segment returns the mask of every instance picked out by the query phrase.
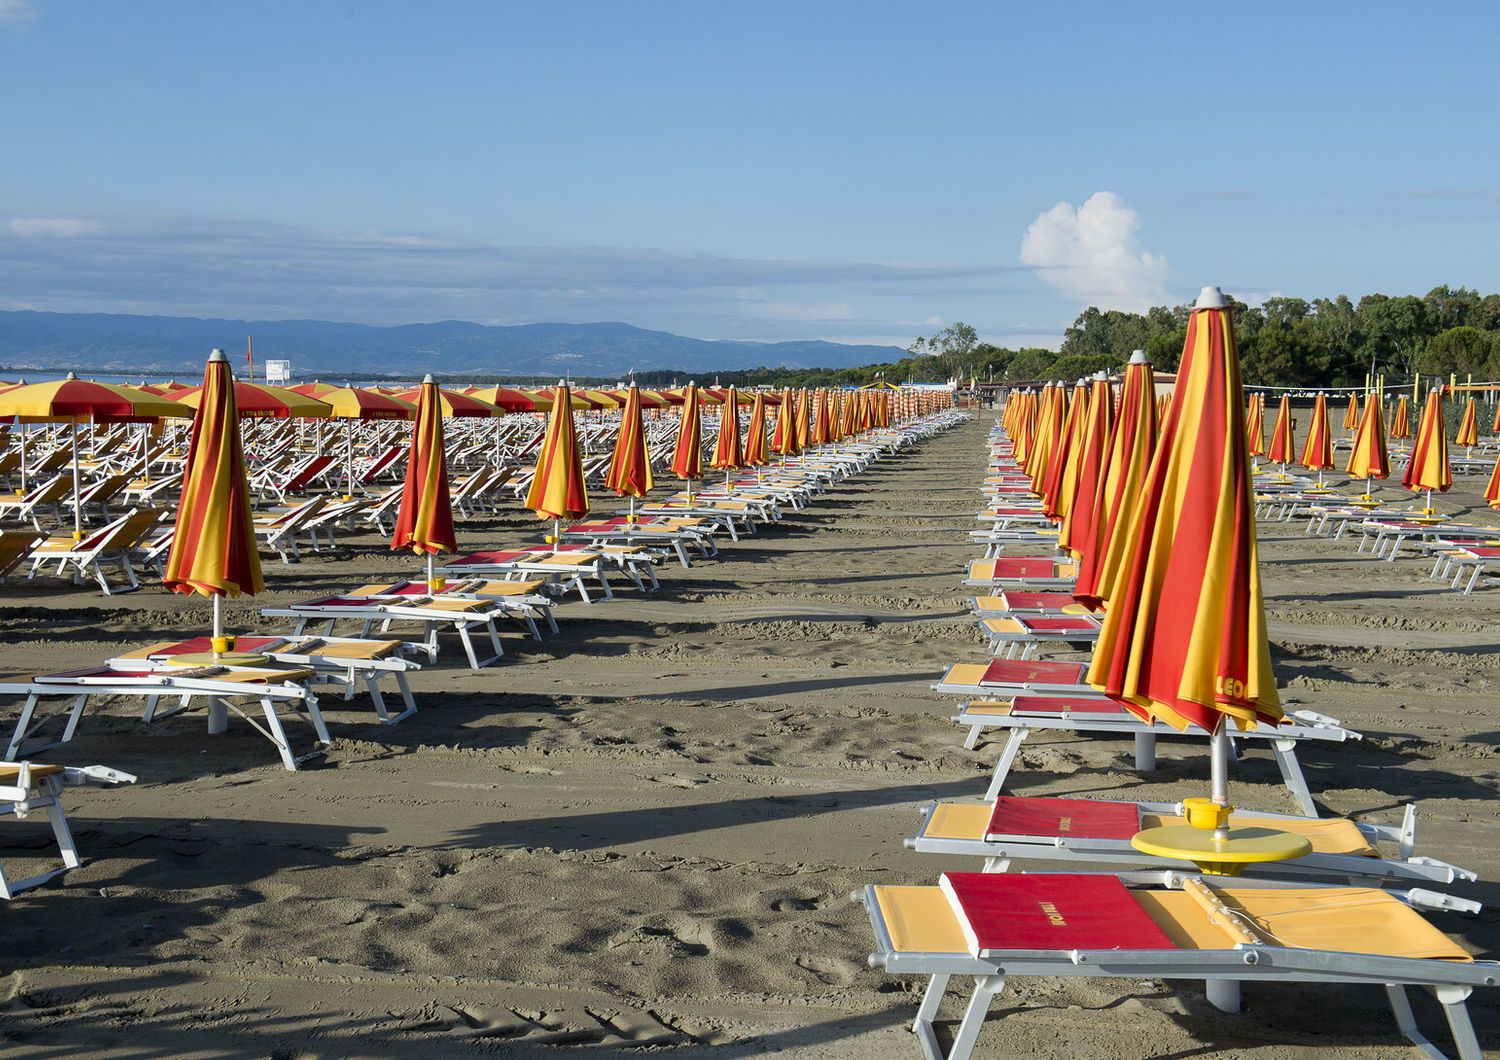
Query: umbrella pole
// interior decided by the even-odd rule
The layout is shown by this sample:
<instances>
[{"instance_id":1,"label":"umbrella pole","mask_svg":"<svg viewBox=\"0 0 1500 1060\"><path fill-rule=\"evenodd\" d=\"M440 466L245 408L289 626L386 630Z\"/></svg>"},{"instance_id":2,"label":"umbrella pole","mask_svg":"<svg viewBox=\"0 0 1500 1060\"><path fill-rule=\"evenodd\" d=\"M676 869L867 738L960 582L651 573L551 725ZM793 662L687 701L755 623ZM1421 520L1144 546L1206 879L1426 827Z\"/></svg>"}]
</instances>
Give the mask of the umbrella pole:
<instances>
[{"instance_id":1,"label":"umbrella pole","mask_svg":"<svg viewBox=\"0 0 1500 1060\"><path fill-rule=\"evenodd\" d=\"M72 475L74 519L75 526L73 535L74 541L82 540L80 482L80 474L78 448L78 421L75 417L73 421L71 454L72 458Z\"/></svg>"},{"instance_id":2,"label":"umbrella pole","mask_svg":"<svg viewBox=\"0 0 1500 1060\"><path fill-rule=\"evenodd\" d=\"M1426 503L1425 514L1431 515L1435 512L1432 504L1432 491L1430 488L1426 490ZM76 464L75 466L75 490L76 488Z\"/></svg>"},{"instance_id":3,"label":"umbrella pole","mask_svg":"<svg viewBox=\"0 0 1500 1060\"><path fill-rule=\"evenodd\" d=\"M1372 499L1372 476L1367 475L1366 488L1363 499L1368 501Z\"/></svg>"},{"instance_id":4,"label":"umbrella pole","mask_svg":"<svg viewBox=\"0 0 1500 1060\"><path fill-rule=\"evenodd\" d=\"M20 488L17 496L24 496L27 491L27 477L26 444L29 432L26 424L20 422L18 417L17 425L20 430Z\"/></svg>"},{"instance_id":5,"label":"umbrella pole","mask_svg":"<svg viewBox=\"0 0 1500 1060\"><path fill-rule=\"evenodd\" d=\"M1218 806L1228 806L1228 772L1232 746L1228 728L1229 722L1224 718L1211 737L1211 799ZM1221 824L1214 834L1219 838L1221 831L1227 838L1227 824Z\"/></svg>"},{"instance_id":6,"label":"umbrella pole","mask_svg":"<svg viewBox=\"0 0 1500 1060\"><path fill-rule=\"evenodd\" d=\"M436 591L434 553L427 551L426 558L426 579L429 592Z\"/></svg>"},{"instance_id":7,"label":"umbrella pole","mask_svg":"<svg viewBox=\"0 0 1500 1060\"><path fill-rule=\"evenodd\" d=\"M560 519L554 519L554 523L552 539L552 543L555 547L561 544Z\"/></svg>"},{"instance_id":8,"label":"umbrella pole","mask_svg":"<svg viewBox=\"0 0 1500 1060\"><path fill-rule=\"evenodd\" d=\"M346 437L346 474L348 487L345 500L353 500L354 481L352 439L352 421L346 421L345 433Z\"/></svg>"}]
</instances>

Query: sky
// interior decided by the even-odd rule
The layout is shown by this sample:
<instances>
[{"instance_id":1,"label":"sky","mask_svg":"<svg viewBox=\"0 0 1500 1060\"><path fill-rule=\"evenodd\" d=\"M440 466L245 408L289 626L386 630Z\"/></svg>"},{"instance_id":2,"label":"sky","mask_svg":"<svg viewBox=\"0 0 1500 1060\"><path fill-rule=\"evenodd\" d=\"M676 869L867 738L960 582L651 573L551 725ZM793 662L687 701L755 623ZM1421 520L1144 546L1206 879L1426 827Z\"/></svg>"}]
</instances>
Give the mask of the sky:
<instances>
[{"instance_id":1,"label":"sky","mask_svg":"<svg viewBox=\"0 0 1500 1060\"><path fill-rule=\"evenodd\" d=\"M703 338L907 343L961 320L1004 346L1053 345L1084 306L1129 309L1188 301L1206 283L1245 298L1420 293L1442 283L1500 291L1500 152L1490 49L1500 30L1500 8L1479 4L1425 8L1377 3L1206 5L777 2L521 4L485 0L209 3L186 0L0 0L0 308L396 324L457 318L495 324L616 320Z\"/></svg>"}]
</instances>

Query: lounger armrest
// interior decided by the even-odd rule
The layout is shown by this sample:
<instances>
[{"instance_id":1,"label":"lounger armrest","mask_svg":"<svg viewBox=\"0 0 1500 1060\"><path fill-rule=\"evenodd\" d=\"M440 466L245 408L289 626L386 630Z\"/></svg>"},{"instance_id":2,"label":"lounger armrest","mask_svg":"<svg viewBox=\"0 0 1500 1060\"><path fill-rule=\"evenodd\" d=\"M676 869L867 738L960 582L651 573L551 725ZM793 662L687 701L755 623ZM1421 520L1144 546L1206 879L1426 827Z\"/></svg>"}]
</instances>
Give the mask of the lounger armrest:
<instances>
[{"instance_id":1,"label":"lounger armrest","mask_svg":"<svg viewBox=\"0 0 1500 1060\"><path fill-rule=\"evenodd\" d=\"M137 776L114 768L96 764L83 767L66 767L63 774L64 782L69 785L81 785L87 783L110 785L133 783L137 781Z\"/></svg>"}]
</instances>

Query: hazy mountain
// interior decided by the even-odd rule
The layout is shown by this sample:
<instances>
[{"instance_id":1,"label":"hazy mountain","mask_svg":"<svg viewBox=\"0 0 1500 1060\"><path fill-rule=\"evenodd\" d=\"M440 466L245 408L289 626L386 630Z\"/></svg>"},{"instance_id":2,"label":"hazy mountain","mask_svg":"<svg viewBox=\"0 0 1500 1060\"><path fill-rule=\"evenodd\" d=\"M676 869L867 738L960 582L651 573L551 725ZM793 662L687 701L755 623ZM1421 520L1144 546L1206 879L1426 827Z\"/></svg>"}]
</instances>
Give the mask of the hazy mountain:
<instances>
[{"instance_id":1,"label":"hazy mountain","mask_svg":"<svg viewBox=\"0 0 1500 1060\"><path fill-rule=\"evenodd\" d=\"M247 321L125 315L0 311L0 365L14 369L83 369L99 372L181 373L200 368L208 351L215 346L242 355L247 335L253 337L257 363L269 358L288 358L297 379L308 379L318 373L369 374L438 371L444 373L623 375L630 370L665 369L700 372L764 366L844 367L896 360L905 353L896 347L805 341L762 343L699 340L619 323L543 324L495 327L460 321L382 327L308 320Z\"/></svg>"}]
</instances>

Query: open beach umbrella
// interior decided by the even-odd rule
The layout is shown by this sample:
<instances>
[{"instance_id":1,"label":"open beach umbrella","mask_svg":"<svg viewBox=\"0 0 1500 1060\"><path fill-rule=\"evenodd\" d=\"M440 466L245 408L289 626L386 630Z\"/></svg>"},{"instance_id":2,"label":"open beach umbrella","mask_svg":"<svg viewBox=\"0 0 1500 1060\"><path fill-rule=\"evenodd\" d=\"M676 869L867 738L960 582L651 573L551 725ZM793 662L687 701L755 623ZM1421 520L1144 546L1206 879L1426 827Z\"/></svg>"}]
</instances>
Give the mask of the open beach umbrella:
<instances>
[{"instance_id":1,"label":"open beach umbrella","mask_svg":"<svg viewBox=\"0 0 1500 1060\"><path fill-rule=\"evenodd\" d=\"M164 570L164 585L172 592L212 597L212 651L218 657L230 650L223 629L222 601L225 596L256 595L264 586L251 513L251 497L245 470L231 366L223 351L215 348L206 365L201 397L193 421L173 539Z\"/></svg>"},{"instance_id":2,"label":"open beach umbrella","mask_svg":"<svg viewBox=\"0 0 1500 1060\"><path fill-rule=\"evenodd\" d=\"M73 487L74 538L82 539L81 481L78 452L78 429L82 423L114 423L149 422L168 417L188 418L194 415L184 407L164 397L151 395L129 387L80 380L71 371L65 379L15 386L0 394L0 417L17 417L23 420L71 423L70 437ZM21 433L23 447L26 435Z\"/></svg>"},{"instance_id":3,"label":"open beach umbrella","mask_svg":"<svg viewBox=\"0 0 1500 1060\"><path fill-rule=\"evenodd\" d=\"M330 407L333 418L344 420L346 496L352 498L354 489L353 422L414 418L417 410L413 403L366 389L351 387L335 387L325 384L313 383L291 387L293 391L315 397Z\"/></svg>"},{"instance_id":4,"label":"open beach umbrella","mask_svg":"<svg viewBox=\"0 0 1500 1060\"><path fill-rule=\"evenodd\" d=\"M237 415L241 418L298 418L319 419L330 418L332 411L328 404L317 398L286 388L240 381L233 382ZM186 388L170 393L170 399L193 408L197 407L203 399L204 386Z\"/></svg>"},{"instance_id":5,"label":"open beach umbrella","mask_svg":"<svg viewBox=\"0 0 1500 1060\"><path fill-rule=\"evenodd\" d=\"M693 480L701 477L702 463L702 436L701 403L698 399L698 389L695 383L690 382L684 390L677 438L670 470L679 478L687 481L687 495L691 500Z\"/></svg>"},{"instance_id":6,"label":"open beach umbrella","mask_svg":"<svg viewBox=\"0 0 1500 1060\"><path fill-rule=\"evenodd\" d=\"M620 495L630 497L630 520L635 521L635 500L648 494L654 486L654 477L646 441L641 395L638 387L632 384L627 391L622 417L610 466L605 478L605 486Z\"/></svg>"},{"instance_id":7,"label":"open beach umbrella","mask_svg":"<svg viewBox=\"0 0 1500 1060\"><path fill-rule=\"evenodd\" d=\"M1325 395L1320 392L1316 397L1313 411L1300 461L1303 467L1319 472L1319 487L1323 481L1322 472L1326 469L1333 467L1332 440Z\"/></svg>"},{"instance_id":8,"label":"open beach umbrella","mask_svg":"<svg viewBox=\"0 0 1500 1060\"><path fill-rule=\"evenodd\" d=\"M1281 465L1283 479L1286 472L1286 466L1295 459L1295 426L1291 417L1289 395L1283 394L1280 400L1276 419L1267 456L1269 461Z\"/></svg>"},{"instance_id":9,"label":"open beach umbrella","mask_svg":"<svg viewBox=\"0 0 1500 1060\"><path fill-rule=\"evenodd\" d=\"M710 460L710 466L726 471L726 486L729 480L729 472L745 465L738 420L739 398L735 387L731 386L727 391L722 409L716 444Z\"/></svg>"},{"instance_id":10,"label":"open beach umbrella","mask_svg":"<svg viewBox=\"0 0 1500 1060\"><path fill-rule=\"evenodd\" d=\"M1454 445L1464 446L1468 451L1478 443L1477 420L1477 406L1476 399L1470 395L1467 401L1466 406L1454 439Z\"/></svg>"},{"instance_id":11,"label":"open beach umbrella","mask_svg":"<svg viewBox=\"0 0 1500 1060\"><path fill-rule=\"evenodd\" d=\"M565 388L561 387L526 391L539 410L551 412L554 408L554 399L557 391ZM567 398L570 408L576 411L590 411L594 406L586 399L573 393L568 388Z\"/></svg>"},{"instance_id":12,"label":"open beach umbrella","mask_svg":"<svg viewBox=\"0 0 1500 1060\"><path fill-rule=\"evenodd\" d=\"M1096 611L1107 602L1114 577L1124 565L1130 551L1122 530L1128 524L1133 504L1142 492L1158 439L1152 366L1143 350L1135 350L1125 370L1118 413L1111 434L1101 497L1101 515L1095 518L1096 545L1083 548L1074 591L1074 599Z\"/></svg>"},{"instance_id":13,"label":"open beach umbrella","mask_svg":"<svg viewBox=\"0 0 1500 1060\"><path fill-rule=\"evenodd\" d=\"M390 546L393 551L408 550L426 557L429 590L436 591L440 586L435 577L433 557L438 553L450 553L456 549L444 440L441 392L429 374L414 393L417 398L407 466L400 506Z\"/></svg>"},{"instance_id":14,"label":"open beach umbrella","mask_svg":"<svg viewBox=\"0 0 1500 1060\"><path fill-rule=\"evenodd\" d=\"M766 421L766 410L770 397L765 391L756 391L745 439L743 457L743 464L750 467L762 467L768 464L768 455Z\"/></svg>"},{"instance_id":15,"label":"open beach umbrella","mask_svg":"<svg viewBox=\"0 0 1500 1060\"><path fill-rule=\"evenodd\" d=\"M1228 719L1242 729L1279 722L1283 715L1273 676L1258 562L1252 488L1245 439L1239 359L1230 307L1216 287L1202 291L1189 320L1174 400L1142 492L1125 531L1135 548L1115 585L1088 674L1089 683L1142 717L1159 719L1182 731L1194 724L1213 735L1213 803L1227 808Z\"/></svg>"},{"instance_id":16,"label":"open beach umbrella","mask_svg":"<svg viewBox=\"0 0 1500 1060\"><path fill-rule=\"evenodd\" d=\"M572 416L575 405L570 389L564 380L549 394L553 399L551 412L525 505L540 518L554 520L553 533L547 543L553 544L560 540L560 522L564 519L576 519L588 513L590 505L581 464L581 456Z\"/></svg>"},{"instance_id":17,"label":"open beach umbrella","mask_svg":"<svg viewBox=\"0 0 1500 1060\"><path fill-rule=\"evenodd\" d=\"M445 418L485 418L503 415L505 410L481 397L454 390L439 388L433 383L433 398L438 414ZM411 404L418 405L432 377L428 376L420 387L401 391L392 396Z\"/></svg>"},{"instance_id":18,"label":"open beach umbrella","mask_svg":"<svg viewBox=\"0 0 1500 1060\"><path fill-rule=\"evenodd\" d=\"M520 413L542 411L536 397L518 389L501 386L489 386L485 387L466 388L464 392L467 396L475 398L494 406L508 413Z\"/></svg>"},{"instance_id":19,"label":"open beach umbrella","mask_svg":"<svg viewBox=\"0 0 1500 1060\"><path fill-rule=\"evenodd\" d=\"M1434 514L1431 498L1432 490L1447 491L1452 485L1447 438L1445 432L1440 388L1434 386L1430 390L1418 429L1418 436L1412 448L1402 480L1403 487L1412 492L1426 491L1426 514Z\"/></svg>"},{"instance_id":20,"label":"open beach umbrella","mask_svg":"<svg viewBox=\"0 0 1500 1060\"><path fill-rule=\"evenodd\" d=\"M1384 479L1391 473L1383 422L1381 403L1378 394L1367 393L1364 409L1352 443L1351 453L1346 468L1346 473L1367 480L1363 500L1371 500L1371 480Z\"/></svg>"}]
</instances>

